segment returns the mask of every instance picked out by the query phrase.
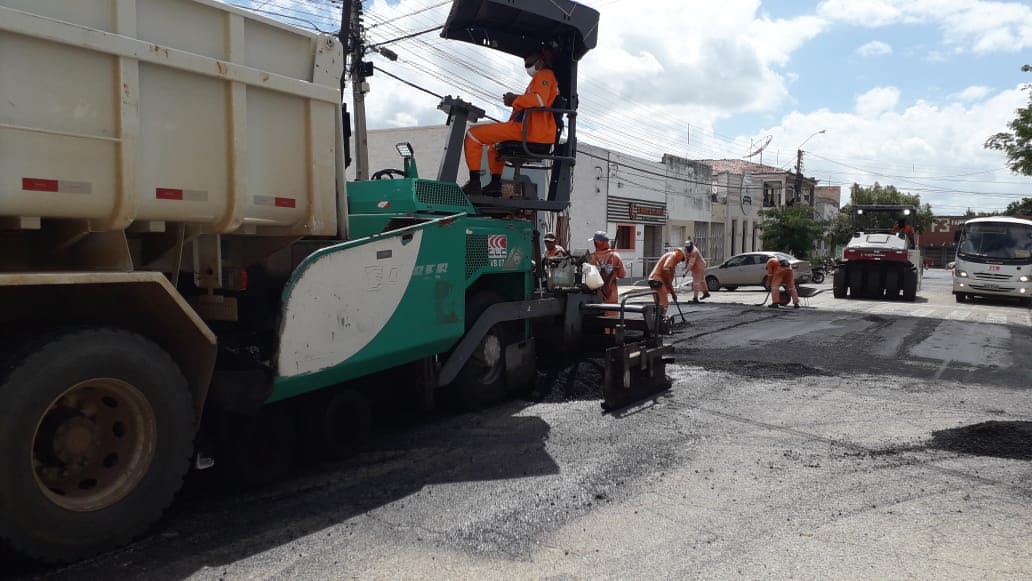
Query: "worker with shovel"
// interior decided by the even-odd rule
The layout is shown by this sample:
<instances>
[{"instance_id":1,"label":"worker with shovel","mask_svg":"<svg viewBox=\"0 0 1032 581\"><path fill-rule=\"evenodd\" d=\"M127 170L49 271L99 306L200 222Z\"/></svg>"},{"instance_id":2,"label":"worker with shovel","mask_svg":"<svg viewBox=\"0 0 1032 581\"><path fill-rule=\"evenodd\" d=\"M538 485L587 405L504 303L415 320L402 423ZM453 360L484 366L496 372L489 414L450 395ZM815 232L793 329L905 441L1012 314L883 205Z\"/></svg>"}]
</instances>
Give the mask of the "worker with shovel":
<instances>
[{"instance_id":1,"label":"worker with shovel","mask_svg":"<svg viewBox=\"0 0 1032 581\"><path fill-rule=\"evenodd\" d=\"M661 312L661 316L665 321L670 297L676 302L677 298L673 283L674 281L676 268L679 263L686 260L685 252L678 248L663 254L649 275L649 287L657 291Z\"/></svg>"},{"instance_id":2,"label":"worker with shovel","mask_svg":"<svg viewBox=\"0 0 1032 581\"><path fill-rule=\"evenodd\" d=\"M780 308L782 301L780 294L780 287L783 285L788 289L795 309L800 307L800 299L797 291L791 266L787 260L780 259L776 256L771 256L768 260L766 266L768 277L768 282L770 287L771 303L768 308ZM787 300L783 303L787 306Z\"/></svg>"}]
</instances>

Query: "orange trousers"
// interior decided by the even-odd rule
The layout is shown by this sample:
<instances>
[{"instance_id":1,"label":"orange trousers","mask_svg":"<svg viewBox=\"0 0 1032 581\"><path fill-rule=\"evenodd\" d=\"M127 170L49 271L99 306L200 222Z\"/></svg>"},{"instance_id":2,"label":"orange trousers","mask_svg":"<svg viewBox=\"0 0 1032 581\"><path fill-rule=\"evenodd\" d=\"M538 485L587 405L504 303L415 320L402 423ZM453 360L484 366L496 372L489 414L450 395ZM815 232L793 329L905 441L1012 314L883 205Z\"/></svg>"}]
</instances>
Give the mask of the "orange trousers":
<instances>
[{"instance_id":1,"label":"orange trousers","mask_svg":"<svg viewBox=\"0 0 1032 581\"><path fill-rule=\"evenodd\" d=\"M788 272L776 273L771 281L771 295L772 303L776 304L781 302L780 290L781 285L785 285L789 291L793 304L799 304L799 298L792 273Z\"/></svg>"},{"instance_id":2,"label":"orange trousers","mask_svg":"<svg viewBox=\"0 0 1032 581\"><path fill-rule=\"evenodd\" d=\"M464 143L465 155L467 165L470 171L480 171L482 157L485 146L488 150L488 165L490 174L495 175L502 174L504 167L504 161L500 158L494 145L506 141L522 141L522 123L506 122L477 125L470 128L467 132Z\"/></svg>"}]
</instances>

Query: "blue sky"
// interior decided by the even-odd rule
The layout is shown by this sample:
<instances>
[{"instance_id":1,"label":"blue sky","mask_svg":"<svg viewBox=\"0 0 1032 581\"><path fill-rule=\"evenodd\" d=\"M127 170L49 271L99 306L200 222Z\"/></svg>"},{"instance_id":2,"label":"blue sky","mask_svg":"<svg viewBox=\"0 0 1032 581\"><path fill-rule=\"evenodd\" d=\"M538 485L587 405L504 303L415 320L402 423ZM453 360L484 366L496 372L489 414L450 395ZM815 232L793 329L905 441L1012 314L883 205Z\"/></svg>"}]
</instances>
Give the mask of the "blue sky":
<instances>
[{"instance_id":1,"label":"blue sky","mask_svg":"<svg viewBox=\"0 0 1032 581\"><path fill-rule=\"evenodd\" d=\"M846 199L851 183L892 185L920 196L940 215L959 214L966 210L1002 210L1009 202L1032 196L1032 179L1008 172L1003 154L983 149L985 138L1001 130L1030 99L1022 84L1032 83L1032 73L1021 73L1022 64L1032 64L1032 1L933 0L830 0L812 1L581 0L601 13L599 46L581 61L580 139L656 161L666 152L694 159L739 158L770 136L762 163L787 168L794 166L796 149L805 142L805 174L823 185L842 185ZM506 115L499 96L507 90L521 90L527 80L521 64L510 57L444 40L432 33L388 45L401 56L395 63L372 54L375 65L434 93L463 96L499 117ZM436 109L437 98L381 75L374 76L368 98L369 128L440 124L445 120ZM439 0L373 0L364 2L369 41L384 42L442 24L450 4ZM233 0L333 28L339 16L327 0Z\"/></svg>"}]
</instances>

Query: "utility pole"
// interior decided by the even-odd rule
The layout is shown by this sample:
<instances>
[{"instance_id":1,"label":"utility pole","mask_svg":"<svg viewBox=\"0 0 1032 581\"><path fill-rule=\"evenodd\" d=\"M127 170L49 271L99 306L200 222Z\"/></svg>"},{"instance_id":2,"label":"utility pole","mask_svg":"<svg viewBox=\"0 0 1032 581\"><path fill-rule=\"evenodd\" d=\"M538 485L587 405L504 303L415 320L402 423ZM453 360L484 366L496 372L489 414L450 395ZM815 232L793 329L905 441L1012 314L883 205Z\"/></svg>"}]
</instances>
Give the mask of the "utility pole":
<instances>
[{"instance_id":1,"label":"utility pole","mask_svg":"<svg viewBox=\"0 0 1032 581\"><path fill-rule=\"evenodd\" d=\"M826 129L821 129L809 135L798 147L797 151L796 178L796 190L794 202L802 198L802 189L803 177L802 175L803 165L802 161L803 157L803 152L802 147L812 138L817 135L826 133Z\"/></svg>"},{"instance_id":2,"label":"utility pole","mask_svg":"<svg viewBox=\"0 0 1032 581\"><path fill-rule=\"evenodd\" d=\"M354 117L355 164L356 180L361 181L368 180L369 176L368 142L364 94L370 90L366 78L372 74L372 63L363 62L365 48L362 31L362 0L351 0L351 9L348 47L350 48L350 69L352 82Z\"/></svg>"},{"instance_id":3,"label":"utility pole","mask_svg":"<svg viewBox=\"0 0 1032 581\"><path fill-rule=\"evenodd\" d=\"M794 202L798 202L802 197L802 184L803 180L802 175L802 164L803 150L798 148L797 153L796 176L796 189L794 198Z\"/></svg>"}]
</instances>

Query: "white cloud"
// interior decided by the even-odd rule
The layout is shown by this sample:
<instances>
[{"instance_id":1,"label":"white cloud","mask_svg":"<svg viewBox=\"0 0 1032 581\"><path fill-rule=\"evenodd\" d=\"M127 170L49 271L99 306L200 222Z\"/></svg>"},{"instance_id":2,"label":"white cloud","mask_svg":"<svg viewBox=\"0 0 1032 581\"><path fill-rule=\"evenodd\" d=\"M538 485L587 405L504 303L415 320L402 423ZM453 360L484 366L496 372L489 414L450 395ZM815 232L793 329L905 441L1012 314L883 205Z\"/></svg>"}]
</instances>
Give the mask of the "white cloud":
<instances>
[{"instance_id":1,"label":"white cloud","mask_svg":"<svg viewBox=\"0 0 1032 581\"><path fill-rule=\"evenodd\" d=\"M657 161L664 152L698 158L742 156L753 139L775 136L764 154L764 164L794 167L796 150L806 141L805 172L826 184L848 185L878 182L919 194L937 211L962 213L965 208L1003 209L1017 192L1032 192L1032 180L1009 175L1003 154L981 147L988 135L1005 129L1017 108L1027 105L1028 95L1013 87L949 85L920 90L872 70L863 73L873 87L849 102L817 99L820 108L791 111L809 75L796 58L818 36L853 26L907 25L922 33L920 46L872 42L857 50L856 55L901 54L900 63L917 54L948 60L960 53L1022 50L1032 40L1032 7L1028 3L957 0L826 0L816 6L791 3L795 17L778 19L763 13L760 0L744 0L719 4L670 0L651 0L646 11L640 2L584 2L603 7L598 46L580 62L580 139ZM371 55L376 65L441 95L456 95L488 109L488 114L501 119L508 113L499 101L504 90L521 90L527 81L518 58L453 41L445 41L433 33L391 45L402 58L395 64ZM396 82L377 71L366 100L370 128L442 124L445 115L436 110L438 98ZM388 24L379 23L436 4L435 0L374 0L367 5L367 24L380 24L369 32L374 42L439 25L449 9L445 6ZM724 121L752 118L751 135L716 135L712 129ZM286 0L273 0L266 8L283 11ZM928 29L939 32L941 42L926 42ZM313 2L293 5L311 11ZM973 176L943 180L933 176ZM832 54L815 58L849 58Z\"/></svg>"},{"instance_id":2,"label":"white cloud","mask_svg":"<svg viewBox=\"0 0 1032 581\"><path fill-rule=\"evenodd\" d=\"M989 87L981 86L970 86L957 93L950 95L950 98L961 101L968 102L979 101L983 99L992 92Z\"/></svg>"},{"instance_id":3,"label":"white cloud","mask_svg":"<svg viewBox=\"0 0 1032 581\"><path fill-rule=\"evenodd\" d=\"M856 51L860 56L867 57L887 55L892 53L893 51L892 47L888 44L880 41L871 41L859 47Z\"/></svg>"},{"instance_id":4,"label":"white cloud","mask_svg":"<svg viewBox=\"0 0 1032 581\"><path fill-rule=\"evenodd\" d=\"M886 112L894 109L898 103L900 98L900 91L894 87L881 87L872 89L857 98L855 107L856 113L862 117L874 117Z\"/></svg>"},{"instance_id":5,"label":"white cloud","mask_svg":"<svg viewBox=\"0 0 1032 581\"><path fill-rule=\"evenodd\" d=\"M897 7L895 0L868 0L864 1L846 0L827 0L818 4L817 14L830 20L846 22L856 25L874 27L889 25L897 22L903 17L903 12Z\"/></svg>"},{"instance_id":6,"label":"white cloud","mask_svg":"<svg viewBox=\"0 0 1032 581\"><path fill-rule=\"evenodd\" d=\"M943 214L961 214L968 208L979 210L1002 210L1009 203L1029 194L1032 182L1006 171L1004 154L984 149L983 142L992 134L1006 129L1006 124L1013 119L1015 110L1028 104L1028 93L1015 87L997 92L987 91L977 101L965 103L958 100L941 105L926 101L918 101L902 109L885 107L878 113L868 111L863 114L838 113L825 110L808 113L794 112L785 116L778 125L766 131L775 135L773 147L793 153L797 145L816 129L825 128L828 132L807 142L805 174L817 178L821 185L842 185L844 201L848 201L848 190L852 183L893 185L905 192L919 194L923 202L932 204L933 211ZM876 89L864 95L881 94L875 101L891 100L891 91ZM982 93L982 88L973 87L961 93L970 96ZM784 152L781 159L785 168L795 162Z\"/></svg>"},{"instance_id":7,"label":"white cloud","mask_svg":"<svg viewBox=\"0 0 1032 581\"><path fill-rule=\"evenodd\" d=\"M868 0L861 2L854 0L825 0L818 5L817 14L831 21L844 24L874 28L902 24L933 24L940 27L944 42L956 50L980 54L1013 53L1032 48L1032 7L1027 2L971 0Z\"/></svg>"}]
</instances>

